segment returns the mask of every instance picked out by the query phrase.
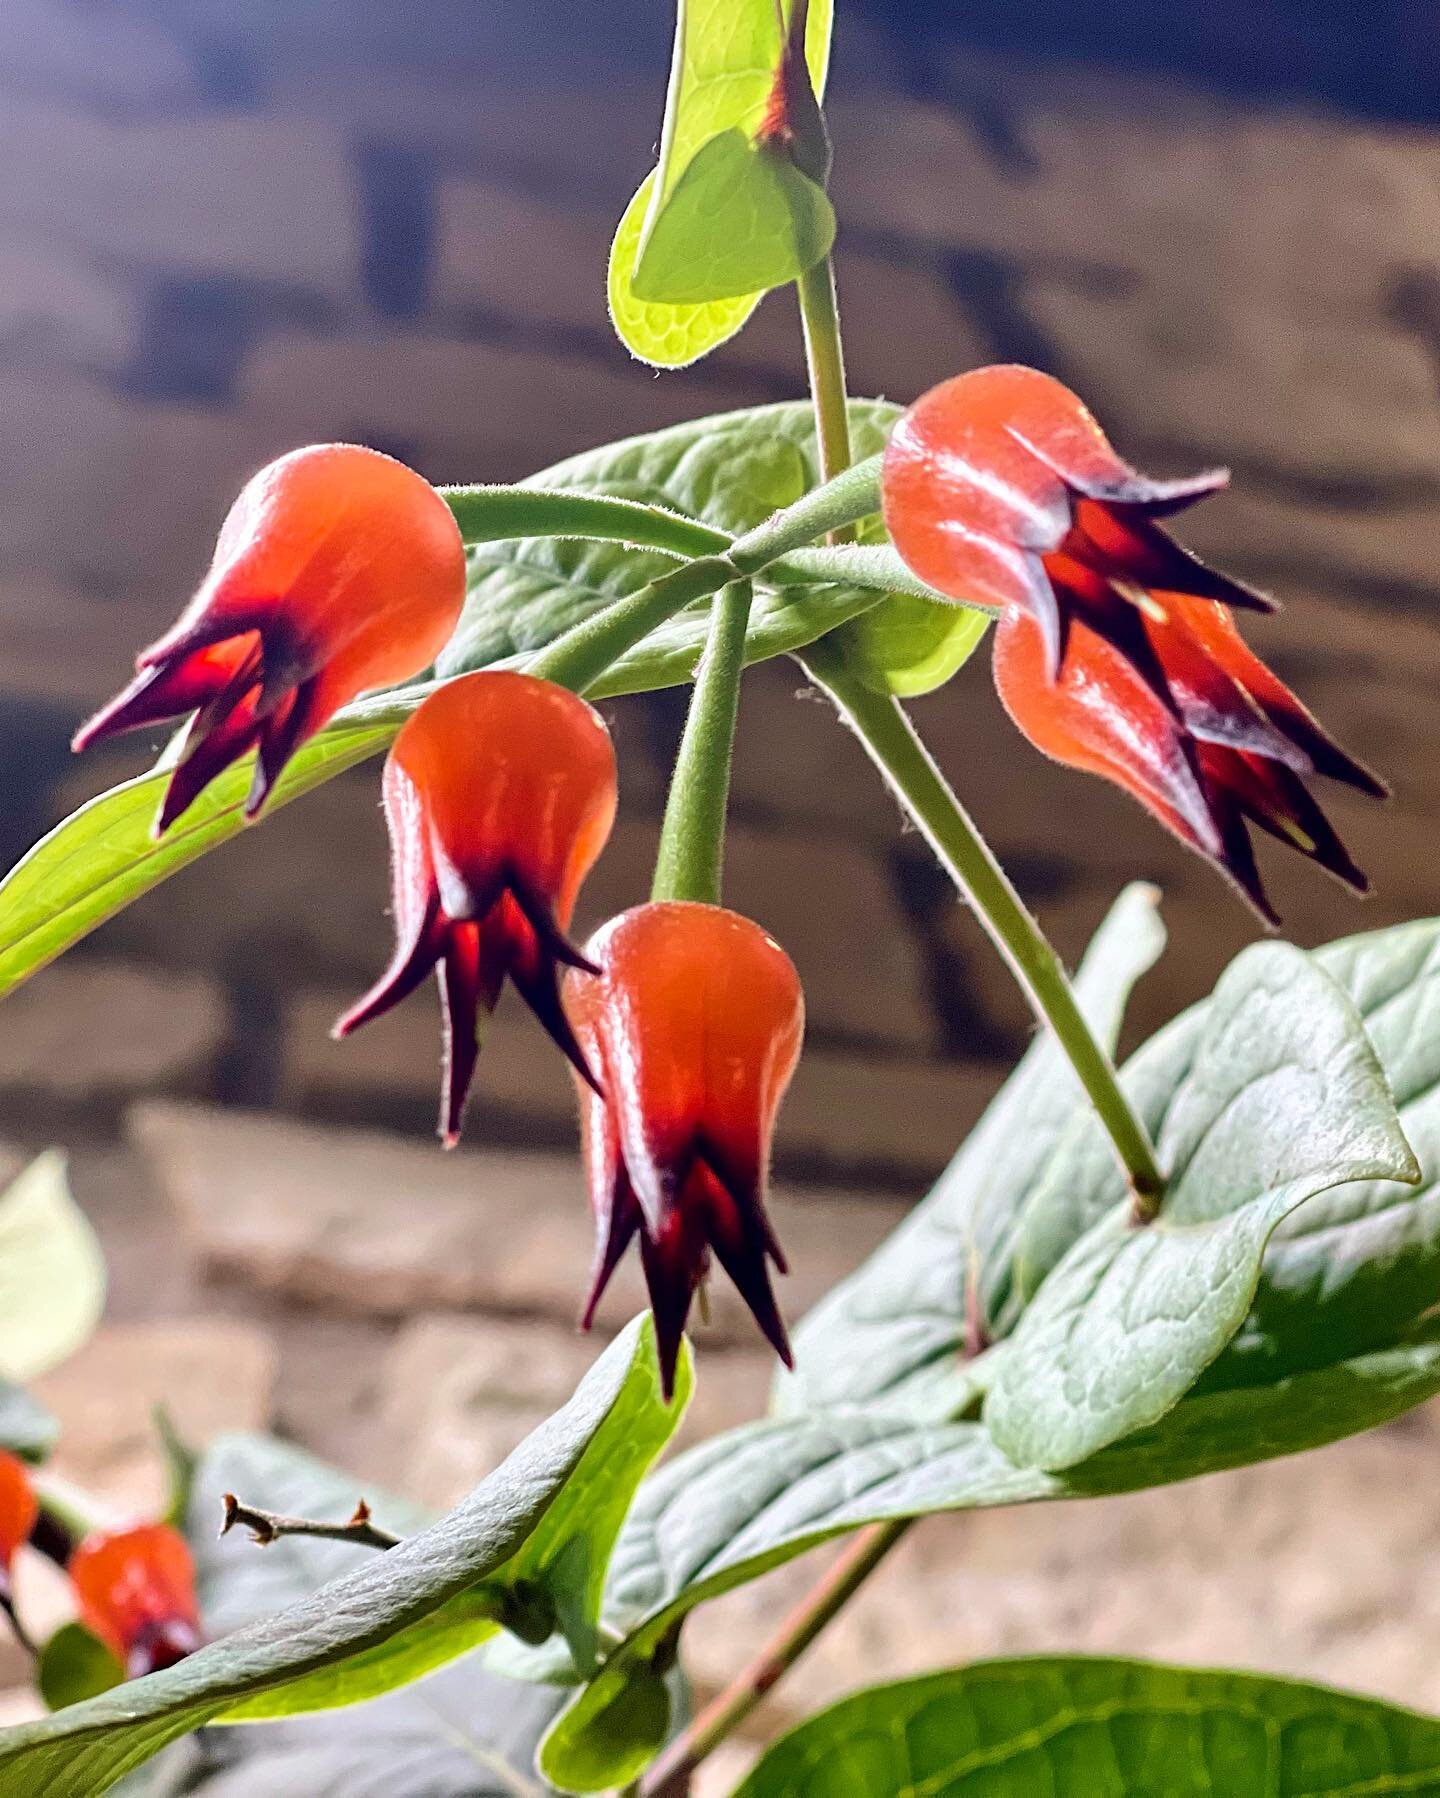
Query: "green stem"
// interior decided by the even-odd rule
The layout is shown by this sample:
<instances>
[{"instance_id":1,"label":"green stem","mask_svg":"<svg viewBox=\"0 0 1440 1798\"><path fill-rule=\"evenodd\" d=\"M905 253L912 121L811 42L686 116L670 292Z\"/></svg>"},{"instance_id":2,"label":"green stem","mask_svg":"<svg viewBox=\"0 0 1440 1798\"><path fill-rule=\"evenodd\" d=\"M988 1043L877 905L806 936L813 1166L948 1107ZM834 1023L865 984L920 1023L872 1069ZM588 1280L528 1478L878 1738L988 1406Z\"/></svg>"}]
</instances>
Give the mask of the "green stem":
<instances>
[{"instance_id":1,"label":"green stem","mask_svg":"<svg viewBox=\"0 0 1440 1798\"><path fill-rule=\"evenodd\" d=\"M1129 1182L1138 1221L1150 1221L1157 1212L1165 1181L1146 1131L1119 1082L1111 1059L1083 1016L1061 960L1023 904L1005 872L928 753L902 708L891 695L874 692L848 672L840 658L817 645L805 657L817 682L825 688L906 811L921 830L1021 984L1038 1018L1054 1032L1109 1136Z\"/></svg>"},{"instance_id":2,"label":"green stem","mask_svg":"<svg viewBox=\"0 0 1440 1798\"><path fill-rule=\"evenodd\" d=\"M636 1787L641 1798L683 1798L695 1769L755 1710L916 1521L908 1518L869 1526L856 1534L844 1552L804 1599L782 1622L775 1634L726 1688L688 1726L652 1764Z\"/></svg>"},{"instance_id":3,"label":"green stem","mask_svg":"<svg viewBox=\"0 0 1440 1798\"><path fill-rule=\"evenodd\" d=\"M804 273L797 283L809 379L815 409L822 476L827 481L849 468L852 460L845 374L833 264L828 256Z\"/></svg>"},{"instance_id":4,"label":"green stem","mask_svg":"<svg viewBox=\"0 0 1440 1798\"><path fill-rule=\"evenodd\" d=\"M725 832L732 754L752 590L748 580L728 585L714 602L709 639L697 672L687 719L672 776L655 869L652 896L654 900L687 900L715 905L720 903Z\"/></svg>"},{"instance_id":5,"label":"green stem","mask_svg":"<svg viewBox=\"0 0 1440 1798\"><path fill-rule=\"evenodd\" d=\"M734 580L739 572L725 556L711 555L694 559L576 625L545 648L527 664L526 672L581 692L598 680L613 663L684 606L714 593Z\"/></svg>"},{"instance_id":6,"label":"green stem","mask_svg":"<svg viewBox=\"0 0 1440 1798\"><path fill-rule=\"evenodd\" d=\"M725 549L729 541L727 534L664 508L614 496L577 490L518 486L478 485L437 489L453 513L463 541L468 544L548 537L619 541L645 545L687 557Z\"/></svg>"}]
</instances>

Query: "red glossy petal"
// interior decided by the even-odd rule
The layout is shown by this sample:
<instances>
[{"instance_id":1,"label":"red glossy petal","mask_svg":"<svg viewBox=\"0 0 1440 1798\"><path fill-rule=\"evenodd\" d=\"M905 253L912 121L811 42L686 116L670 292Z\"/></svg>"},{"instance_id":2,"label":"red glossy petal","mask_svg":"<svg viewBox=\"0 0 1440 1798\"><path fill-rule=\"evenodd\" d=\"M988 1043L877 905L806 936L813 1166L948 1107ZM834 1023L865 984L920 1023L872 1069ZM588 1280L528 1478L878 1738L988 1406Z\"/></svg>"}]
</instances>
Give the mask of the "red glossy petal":
<instances>
[{"instance_id":1,"label":"red glossy petal","mask_svg":"<svg viewBox=\"0 0 1440 1798\"><path fill-rule=\"evenodd\" d=\"M152 1524L108 1535L89 1536L72 1554L67 1570L77 1599L81 1620L114 1650L132 1674L154 1670L199 1646L200 1636L193 1561L183 1537L168 1525Z\"/></svg>"},{"instance_id":2,"label":"red glossy petal","mask_svg":"<svg viewBox=\"0 0 1440 1798\"><path fill-rule=\"evenodd\" d=\"M7 1571L17 1549L28 1540L38 1517L38 1502L28 1469L18 1457L6 1451L0 1451L0 1575Z\"/></svg>"}]
</instances>

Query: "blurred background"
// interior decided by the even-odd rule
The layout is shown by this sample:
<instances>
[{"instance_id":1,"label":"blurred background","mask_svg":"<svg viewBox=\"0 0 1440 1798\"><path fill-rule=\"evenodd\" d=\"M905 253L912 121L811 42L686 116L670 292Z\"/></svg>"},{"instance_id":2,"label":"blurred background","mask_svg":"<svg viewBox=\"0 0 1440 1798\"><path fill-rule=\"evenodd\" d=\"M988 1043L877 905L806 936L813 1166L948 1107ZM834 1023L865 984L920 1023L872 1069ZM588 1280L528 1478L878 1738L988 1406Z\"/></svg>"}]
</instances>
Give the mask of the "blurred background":
<instances>
[{"instance_id":1,"label":"blurred background","mask_svg":"<svg viewBox=\"0 0 1440 1798\"><path fill-rule=\"evenodd\" d=\"M607 328L603 282L609 232L654 155L672 22L665 0L430 0L4 0L0 46L0 845L6 864L84 797L143 765L151 744L71 763L67 738L190 592L232 495L258 464L305 440L353 438L396 453L437 481L517 478L596 441L802 391L793 299L774 295L739 339L692 372L658 376L631 361ZM1333 815L1379 891L1363 908L1297 858L1261 853L1289 933L1304 944L1434 910L1440 510L1440 15L1424 0L1370 6L1247 0L1187 9L847 0L832 80L842 304L854 391L908 400L937 377L989 359L1032 361L1077 386L1130 457L1159 474L1228 462L1237 486L1184 521L1193 547L1280 594L1288 609L1250 635L1346 742L1396 783L1388 810L1334 795ZM444 1159L431 1146L439 1029L428 994L339 1049L325 1029L386 958L384 841L373 769L359 770L170 882L7 1002L0 1023L0 1131L19 1154L58 1140L113 1258L111 1314L100 1341L49 1383L70 1429L67 1468L138 1504L155 1485L145 1408L162 1391L191 1431L263 1421L423 1500L448 1503L568 1389L593 1352L569 1332L588 1252L568 1089L540 1038L507 1008L484 1058L468 1150ZM1327 1675L1419 1704L1440 1702L1421 1564L1440 1550L1425 1422L1379 1438L1166 1495L922 1531L894 1565L904 1602L858 1608L779 1701L793 1708L860 1676L1021 1647L1119 1648ZM792 1317L863 1255L935 1174L1029 1034L1010 981L840 729L784 663L746 680L730 890L792 950L810 992L811 1041L778 1144ZM1173 945L1135 1005L1134 1036L1204 991L1255 925L1228 890L1111 790L1044 764L1004 721L982 657L917 712L934 748L1070 958L1128 878L1162 885ZM626 817L586 896L586 923L641 897L683 695L613 705ZM752 1413L768 1370L720 1293L698 1427ZM702 1677L722 1674L739 1613L776 1602L765 1587L726 1603L700 1652ZM1365 1532L1324 1520L1385 1493Z\"/></svg>"}]
</instances>

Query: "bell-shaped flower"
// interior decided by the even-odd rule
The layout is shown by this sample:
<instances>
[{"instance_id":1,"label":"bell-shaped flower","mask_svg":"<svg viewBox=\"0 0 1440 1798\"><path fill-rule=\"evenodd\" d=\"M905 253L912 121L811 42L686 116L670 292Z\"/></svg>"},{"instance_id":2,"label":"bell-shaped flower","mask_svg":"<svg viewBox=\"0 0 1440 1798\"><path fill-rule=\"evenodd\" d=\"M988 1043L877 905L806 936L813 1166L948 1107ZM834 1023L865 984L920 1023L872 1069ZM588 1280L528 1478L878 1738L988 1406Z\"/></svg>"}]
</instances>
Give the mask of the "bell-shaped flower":
<instances>
[{"instance_id":1,"label":"bell-shaped flower","mask_svg":"<svg viewBox=\"0 0 1440 1798\"><path fill-rule=\"evenodd\" d=\"M343 706L363 691L410 678L428 667L453 632L465 598L465 555L458 528L442 497L421 476L387 455L356 445L332 444L299 449L266 466L244 487L223 523L211 569L175 626L139 656L135 680L82 727L73 741L77 751L117 733L191 717L154 829L160 835L224 769L259 749L245 817L255 817L290 758Z\"/></svg>"},{"instance_id":2,"label":"bell-shaped flower","mask_svg":"<svg viewBox=\"0 0 1440 1798\"><path fill-rule=\"evenodd\" d=\"M1064 764L1106 777L1136 798L1183 840L1226 872L1268 922L1279 922L1261 882L1248 825L1258 826L1321 865L1359 893L1369 886L1305 784L1306 777L1321 774L1380 797L1385 785L1333 741L1290 690L1247 648L1225 607L1168 591L1144 614L1142 629L1173 700L1165 704L1131 659L1085 623L1076 621L1061 675L1053 679L1043 627L1023 604L1009 604L997 628L994 655L995 685L1013 720L1036 747Z\"/></svg>"},{"instance_id":3,"label":"bell-shaped flower","mask_svg":"<svg viewBox=\"0 0 1440 1798\"><path fill-rule=\"evenodd\" d=\"M193 1559L185 1539L168 1524L147 1524L116 1533L90 1535L78 1546L66 1568L77 1598L80 1620L114 1652L131 1679L171 1666L195 1651L203 1641L197 1605Z\"/></svg>"},{"instance_id":4,"label":"bell-shaped flower","mask_svg":"<svg viewBox=\"0 0 1440 1798\"><path fill-rule=\"evenodd\" d=\"M608 730L594 709L568 690L520 672L486 671L458 677L429 696L402 727L385 766L383 798L391 849L395 953L383 977L334 1027L341 1037L400 1002L436 969L446 1018L446 1059L440 1133L453 1146L476 1064L483 1029L507 976L566 1056L588 1080L592 1076L559 1001L559 965L589 966L565 936L579 889L609 836L617 801L615 757Z\"/></svg>"},{"instance_id":5,"label":"bell-shaped flower","mask_svg":"<svg viewBox=\"0 0 1440 1798\"><path fill-rule=\"evenodd\" d=\"M898 421L885 452L882 481L884 520L897 552L919 577L953 600L1024 609L1038 624L1050 676L1060 673L1073 624L1080 619L1123 654L1169 705L1164 671L1143 628L1144 618L1164 605L1159 595L1181 593L1204 601L1268 611L1274 602L1238 580L1210 569L1175 541L1160 522L1226 485L1228 472L1217 469L1179 480L1150 480L1120 458L1085 405L1056 379L1024 366L1000 365L964 373L926 392Z\"/></svg>"},{"instance_id":6,"label":"bell-shaped flower","mask_svg":"<svg viewBox=\"0 0 1440 1798\"><path fill-rule=\"evenodd\" d=\"M775 1116L799 1056L804 1026L803 996L797 973L785 952L754 922L719 907L687 902L653 902L629 910L603 927L586 946L597 975L568 977L564 1000L577 1037L600 1080L598 1089L579 1087L589 1194L598 1234L594 1278L583 1320L586 1326L621 1256L637 1235L654 1317L666 1395L672 1390L677 1355L693 1298L714 1257L732 1280L782 1360L791 1361L788 1340L772 1287L769 1264L785 1272L785 1261L764 1209Z\"/></svg>"}]
</instances>

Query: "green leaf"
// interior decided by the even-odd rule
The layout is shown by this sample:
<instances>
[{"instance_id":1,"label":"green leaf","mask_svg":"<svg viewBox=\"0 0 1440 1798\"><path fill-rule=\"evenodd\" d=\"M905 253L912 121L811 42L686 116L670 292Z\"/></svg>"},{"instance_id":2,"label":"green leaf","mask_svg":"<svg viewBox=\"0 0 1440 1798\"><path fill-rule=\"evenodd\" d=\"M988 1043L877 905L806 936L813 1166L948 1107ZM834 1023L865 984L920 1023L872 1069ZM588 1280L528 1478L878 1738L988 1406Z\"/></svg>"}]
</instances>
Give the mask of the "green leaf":
<instances>
[{"instance_id":1,"label":"green leaf","mask_svg":"<svg viewBox=\"0 0 1440 1798\"><path fill-rule=\"evenodd\" d=\"M71 1622L60 1627L46 1642L41 1652L35 1678L42 1698L52 1712L107 1691L122 1683L125 1677L124 1667L112 1649L83 1624Z\"/></svg>"},{"instance_id":2,"label":"green leaf","mask_svg":"<svg viewBox=\"0 0 1440 1798\"><path fill-rule=\"evenodd\" d=\"M631 277L631 292L642 301L684 306L718 300L742 299L794 280L830 252L836 229L835 211L823 189L797 168L787 155L733 127L709 139L689 162L654 222L647 227Z\"/></svg>"},{"instance_id":3,"label":"green leaf","mask_svg":"<svg viewBox=\"0 0 1440 1798\"><path fill-rule=\"evenodd\" d=\"M244 764L221 775L189 811L158 843L149 835L169 774L159 769L120 784L88 802L38 842L0 884L0 998L145 891L241 831L251 774ZM335 723L298 754L279 783L271 810L388 746L398 726L394 723L360 725Z\"/></svg>"},{"instance_id":4,"label":"green leaf","mask_svg":"<svg viewBox=\"0 0 1440 1798\"><path fill-rule=\"evenodd\" d=\"M42 1460L52 1451L59 1432L58 1423L48 1411L20 1387L0 1378L0 1448L32 1461Z\"/></svg>"},{"instance_id":5,"label":"green leaf","mask_svg":"<svg viewBox=\"0 0 1440 1798\"><path fill-rule=\"evenodd\" d=\"M991 619L985 613L927 597L895 593L839 628L834 640L849 668L871 688L903 698L917 697L942 687L958 672L982 641Z\"/></svg>"},{"instance_id":6,"label":"green leaf","mask_svg":"<svg viewBox=\"0 0 1440 1798\"><path fill-rule=\"evenodd\" d=\"M640 1318L606 1350L568 1404L532 1435L452 1513L391 1551L375 1555L305 1599L204 1648L179 1665L0 1737L0 1788L20 1798L93 1798L172 1740L211 1721L255 1721L357 1702L410 1682L481 1644L512 1609L517 1586L551 1589L560 1550L550 1515L561 1506L587 1534L598 1562L635 1485L677 1423L683 1403L664 1405L649 1318ZM574 1581L568 1566L557 1592Z\"/></svg>"},{"instance_id":7,"label":"green leaf","mask_svg":"<svg viewBox=\"0 0 1440 1798\"><path fill-rule=\"evenodd\" d=\"M34 1160L0 1197L0 1377L20 1381L32 1379L63 1362L89 1339L103 1311L107 1275L100 1245L89 1222L70 1196L65 1156L52 1149Z\"/></svg>"},{"instance_id":8,"label":"green leaf","mask_svg":"<svg viewBox=\"0 0 1440 1798\"><path fill-rule=\"evenodd\" d=\"M761 290L726 298L674 304L641 300L631 282L648 235L656 229L693 158L711 139L734 129L750 138L761 121L780 56L782 24L775 0L735 0L723 6L701 0L679 0L674 55L658 165L629 203L612 244L607 285L612 322L625 345L639 358L656 366L677 367L691 363L737 333L763 294ZM832 21L832 0L812 0L806 23L806 58L815 92L824 95Z\"/></svg>"},{"instance_id":9,"label":"green leaf","mask_svg":"<svg viewBox=\"0 0 1440 1798\"><path fill-rule=\"evenodd\" d=\"M1222 1350L1250 1310L1268 1237L1283 1217L1320 1191L1362 1178L1419 1179L1418 1167L1399 1127L1380 1064L1348 995L1305 954L1285 944L1254 945L1232 964L1215 991L1155 1137L1168 1182L1163 1212L1152 1225L1136 1228L1118 1164L1111 1177L1107 1211L1049 1273L1009 1340L985 1400L984 1419L1000 1447L1019 1464L1061 1470L1164 1415Z\"/></svg>"},{"instance_id":10,"label":"green leaf","mask_svg":"<svg viewBox=\"0 0 1440 1798\"><path fill-rule=\"evenodd\" d=\"M626 1785L648 1766L668 1738L671 1725L671 1698L664 1677L651 1666L634 1659L626 1661L621 1678L602 1676L594 1685L584 1688L555 1719L540 1743L536 1762L545 1778L566 1792L585 1793L606 1791Z\"/></svg>"},{"instance_id":11,"label":"green leaf","mask_svg":"<svg viewBox=\"0 0 1440 1798\"><path fill-rule=\"evenodd\" d=\"M1002 1798L1043 1793L1083 1793L1085 1798L1182 1798L1183 1794L1225 1794L1293 1798L1347 1798L1440 1791L1440 1720L1334 1689L1255 1674L1191 1669L1118 1659L1035 1657L977 1664L856 1692L808 1720L773 1745L736 1791L735 1798Z\"/></svg>"},{"instance_id":12,"label":"green leaf","mask_svg":"<svg viewBox=\"0 0 1440 1798\"><path fill-rule=\"evenodd\" d=\"M1083 1098L1067 1059L1049 1035L1040 1035L928 1196L855 1274L832 1290L800 1325L795 1335L796 1373L777 1380L776 1408L781 1411L875 1402L905 1406L915 1417L936 1421L955 1414L974 1391L962 1364L967 1332L966 1290L977 1279L980 1311L988 1321L1003 1313L1008 1300L1013 1235L1021 1208ZM1088 950L1075 981L1082 1008L1102 1040L1113 1048L1132 984L1156 961L1164 942L1155 889L1137 884L1122 893Z\"/></svg>"}]
</instances>

